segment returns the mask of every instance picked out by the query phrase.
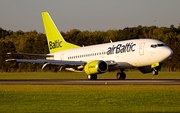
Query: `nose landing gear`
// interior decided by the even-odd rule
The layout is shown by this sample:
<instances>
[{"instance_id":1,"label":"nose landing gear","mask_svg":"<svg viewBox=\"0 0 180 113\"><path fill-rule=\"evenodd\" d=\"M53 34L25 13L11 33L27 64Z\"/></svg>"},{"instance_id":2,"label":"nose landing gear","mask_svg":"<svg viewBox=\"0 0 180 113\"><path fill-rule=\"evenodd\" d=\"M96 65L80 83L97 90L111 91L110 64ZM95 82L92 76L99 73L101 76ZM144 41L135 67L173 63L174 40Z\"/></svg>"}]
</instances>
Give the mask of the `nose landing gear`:
<instances>
[{"instance_id":1,"label":"nose landing gear","mask_svg":"<svg viewBox=\"0 0 180 113\"><path fill-rule=\"evenodd\" d=\"M158 71L162 69L161 68L162 63L155 63L151 65L152 70L153 68L152 73L154 75L158 75Z\"/></svg>"},{"instance_id":2,"label":"nose landing gear","mask_svg":"<svg viewBox=\"0 0 180 113\"><path fill-rule=\"evenodd\" d=\"M116 77L118 80L122 79L126 79L126 75L123 71L122 69L120 73L119 71L116 76Z\"/></svg>"},{"instance_id":3,"label":"nose landing gear","mask_svg":"<svg viewBox=\"0 0 180 113\"><path fill-rule=\"evenodd\" d=\"M153 75L158 75L158 70L154 68L152 72Z\"/></svg>"}]
</instances>

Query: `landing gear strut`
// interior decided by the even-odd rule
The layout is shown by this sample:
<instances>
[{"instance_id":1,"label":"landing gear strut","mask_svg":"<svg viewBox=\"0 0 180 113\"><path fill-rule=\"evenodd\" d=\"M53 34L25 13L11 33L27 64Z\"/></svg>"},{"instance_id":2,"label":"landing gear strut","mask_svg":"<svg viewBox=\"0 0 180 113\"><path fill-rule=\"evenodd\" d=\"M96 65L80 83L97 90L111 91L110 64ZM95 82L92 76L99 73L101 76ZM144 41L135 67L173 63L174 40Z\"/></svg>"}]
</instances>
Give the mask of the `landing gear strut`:
<instances>
[{"instance_id":1,"label":"landing gear strut","mask_svg":"<svg viewBox=\"0 0 180 113\"><path fill-rule=\"evenodd\" d=\"M97 78L97 74L93 74L91 75L87 75L87 78L90 80L96 80Z\"/></svg>"},{"instance_id":2,"label":"landing gear strut","mask_svg":"<svg viewBox=\"0 0 180 113\"><path fill-rule=\"evenodd\" d=\"M119 71L116 76L116 77L118 80L123 79L127 78L126 77L126 75L123 71L122 69L120 73Z\"/></svg>"}]
</instances>

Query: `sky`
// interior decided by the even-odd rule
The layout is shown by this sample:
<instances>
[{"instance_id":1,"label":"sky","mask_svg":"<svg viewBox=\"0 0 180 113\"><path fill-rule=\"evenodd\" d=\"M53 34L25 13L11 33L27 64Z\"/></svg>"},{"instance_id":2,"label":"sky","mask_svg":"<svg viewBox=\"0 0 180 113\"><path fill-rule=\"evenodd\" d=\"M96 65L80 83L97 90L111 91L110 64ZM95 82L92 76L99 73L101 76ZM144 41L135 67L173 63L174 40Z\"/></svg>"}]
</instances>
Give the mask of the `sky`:
<instances>
[{"instance_id":1,"label":"sky","mask_svg":"<svg viewBox=\"0 0 180 113\"><path fill-rule=\"evenodd\" d=\"M44 29L41 16L41 12L46 11L50 14L55 23L59 30L65 32L69 31L73 29L78 29L82 31L88 30L93 31L98 30L103 31L115 29L123 29L126 27L135 27L139 25L144 26L152 26L154 25L158 27L170 27L170 25L174 25L175 27L179 26L180 22L180 0L0 0L0 27L4 29L9 30L16 31L21 30L25 32L35 30L38 32L44 33Z\"/></svg>"}]
</instances>

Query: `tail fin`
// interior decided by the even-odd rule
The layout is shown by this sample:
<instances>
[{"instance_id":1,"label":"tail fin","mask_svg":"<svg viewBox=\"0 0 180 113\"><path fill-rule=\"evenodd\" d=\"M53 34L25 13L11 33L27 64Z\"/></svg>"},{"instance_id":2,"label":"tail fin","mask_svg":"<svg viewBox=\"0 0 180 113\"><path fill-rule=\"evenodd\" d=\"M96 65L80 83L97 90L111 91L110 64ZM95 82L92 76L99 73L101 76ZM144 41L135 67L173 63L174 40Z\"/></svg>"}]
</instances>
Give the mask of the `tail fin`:
<instances>
[{"instance_id":1,"label":"tail fin","mask_svg":"<svg viewBox=\"0 0 180 113\"><path fill-rule=\"evenodd\" d=\"M44 27L45 30L48 43L48 45L50 53L52 53L65 50L74 48L78 48L79 46L66 42L58 30L56 26L48 13L49 12L42 12L42 16Z\"/></svg>"}]
</instances>

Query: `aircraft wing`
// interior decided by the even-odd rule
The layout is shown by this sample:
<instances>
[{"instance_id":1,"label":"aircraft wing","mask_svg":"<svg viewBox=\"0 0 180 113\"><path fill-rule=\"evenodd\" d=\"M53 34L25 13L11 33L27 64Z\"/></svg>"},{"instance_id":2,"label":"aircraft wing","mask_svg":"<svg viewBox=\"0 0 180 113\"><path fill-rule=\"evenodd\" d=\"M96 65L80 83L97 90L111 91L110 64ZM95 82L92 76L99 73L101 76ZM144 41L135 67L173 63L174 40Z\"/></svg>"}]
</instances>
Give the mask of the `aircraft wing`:
<instances>
[{"instance_id":1,"label":"aircraft wing","mask_svg":"<svg viewBox=\"0 0 180 113\"><path fill-rule=\"evenodd\" d=\"M49 63L53 65L84 65L87 63L83 61L71 61L61 60L57 60L43 59L7 59L6 62L18 62L23 63L21 62L28 63L43 63L41 64L45 63ZM113 61L106 61L106 62L108 66L112 66L117 65L117 63Z\"/></svg>"},{"instance_id":2,"label":"aircraft wing","mask_svg":"<svg viewBox=\"0 0 180 113\"><path fill-rule=\"evenodd\" d=\"M86 63L82 61L69 61L59 60L55 60L41 59L8 59L5 61L10 62L17 62L21 63L22 62L27 63L42 64L43 64L41 69L43 70L45 67L50 66L57 66L70 68L73 67L77 67L85 65Z\"/></svg>"},{"instance_id":3,"label":"aircraft wing","mask_svg":"<svg viewBox=\"0 0 180 113\"><path fill-rule=\"evenodd\" d=\"M19 62L34 63L43 63L41 64L48 63L54 65L83 65L86 63L82 61L69 61L59 60L55 60L41 59L8 59L5 61L10 62Z\"/></svg>"},{"instance_id":4,"label":"aircraft wing","mask_svg":"<svg viewBox=\"0 0 180 113\"><path fill-rule=\"evenodd\" d=\"M80 61L73 61L59 60L43 59L7 59L6 62L16 62L23 63L21 62L27 63L42 64L43 64L42 69L43 69L47 66L57 66L72 67L78 67L82 69L87 63L88 62ZM117 63L113 61L106 61L106 62L109 68L110 67L117 65Z\"/></svg>"},{"instance_id":5,"label":"aircraft wing","mask_svg":"<svg viewBox=\"0 0 180 113\"><path fill-rule=\"evenodd\" d=\"M39 54L25 53L21 53L11 52L6 53L9 55L22 55L29 56L33 56L46 57L54 57L54 55L50 54Z\"/></svg>"}]
</instances>

